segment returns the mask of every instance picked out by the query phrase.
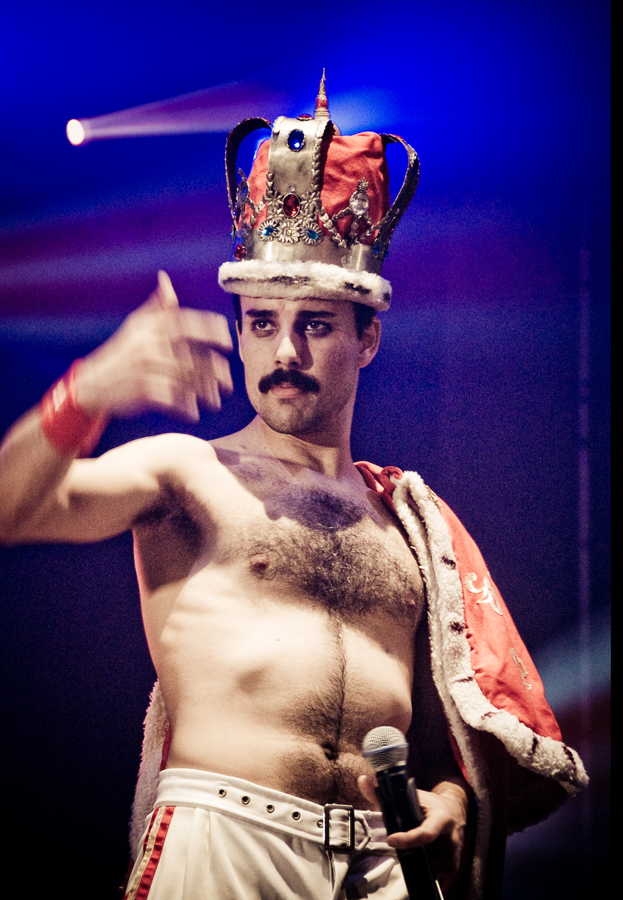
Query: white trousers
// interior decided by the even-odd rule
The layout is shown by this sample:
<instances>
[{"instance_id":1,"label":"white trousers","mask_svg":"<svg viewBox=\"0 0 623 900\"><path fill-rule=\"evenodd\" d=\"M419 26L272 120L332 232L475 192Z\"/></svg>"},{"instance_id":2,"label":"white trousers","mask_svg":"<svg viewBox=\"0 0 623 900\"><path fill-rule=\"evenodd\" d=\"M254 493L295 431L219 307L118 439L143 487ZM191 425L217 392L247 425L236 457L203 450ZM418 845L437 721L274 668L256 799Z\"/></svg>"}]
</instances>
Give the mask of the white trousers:
<instances>
[{"instance_id":1,"label":"white trousers","mask_svg":"<svg viewBox=\"0 0 623 900\"><path fill-rule=\"evenodd\" d=\"M381 814L330 805L326 807L241 780L191 769L169 769L162 772L154 813L148 818L126 894L126 900L351 900L370 897L376 900L406 900L407 892L395 852L386 843Z\"/></svg>"}]
</instances>

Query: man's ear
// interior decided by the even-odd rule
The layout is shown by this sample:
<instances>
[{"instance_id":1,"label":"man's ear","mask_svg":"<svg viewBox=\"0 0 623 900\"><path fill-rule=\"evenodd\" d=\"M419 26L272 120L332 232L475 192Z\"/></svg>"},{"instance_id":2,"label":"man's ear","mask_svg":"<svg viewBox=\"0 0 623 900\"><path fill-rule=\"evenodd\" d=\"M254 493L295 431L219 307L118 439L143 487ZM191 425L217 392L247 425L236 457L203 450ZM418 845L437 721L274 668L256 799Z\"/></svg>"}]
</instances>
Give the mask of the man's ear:
<instances>
[{"instance_id":1,"label":"man's ear","mask_svg":"<svg viewBox=\"0 0 623 900\"><path fill-rule=\"evenodd\" d=\"M378 350L381 334L381 323L379 318L375 315L370 324L364 330L360 342L361 347L359 359L360 368L367 366L375 356Z\"/></svg>"}]
</instances>

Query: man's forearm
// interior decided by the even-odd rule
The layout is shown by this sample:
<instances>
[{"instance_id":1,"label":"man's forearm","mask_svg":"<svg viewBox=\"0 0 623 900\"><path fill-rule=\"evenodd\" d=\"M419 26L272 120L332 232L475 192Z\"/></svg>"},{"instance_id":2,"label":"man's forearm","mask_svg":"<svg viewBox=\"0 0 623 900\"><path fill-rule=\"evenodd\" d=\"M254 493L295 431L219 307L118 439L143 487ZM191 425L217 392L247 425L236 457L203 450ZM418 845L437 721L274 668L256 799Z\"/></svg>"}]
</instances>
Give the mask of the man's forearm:
<instances>
[{"instance_id":1,"label":"man's forearm","mask_svg":"<svg viewBox=\"0 0 623 900\"><path fill-rule=\"evenodd\" d=\"M19 540L24 526L28 524L58 487L76 456L89 454L101 436L107 421L106 415L100 411L88 413L78 402L78 380L83 364L79 359L44 395L38 406L22 417L9 432L0 449L0 490L4 499L0 530L0 534L6 542Z\"/></svg>"}]
</instances>

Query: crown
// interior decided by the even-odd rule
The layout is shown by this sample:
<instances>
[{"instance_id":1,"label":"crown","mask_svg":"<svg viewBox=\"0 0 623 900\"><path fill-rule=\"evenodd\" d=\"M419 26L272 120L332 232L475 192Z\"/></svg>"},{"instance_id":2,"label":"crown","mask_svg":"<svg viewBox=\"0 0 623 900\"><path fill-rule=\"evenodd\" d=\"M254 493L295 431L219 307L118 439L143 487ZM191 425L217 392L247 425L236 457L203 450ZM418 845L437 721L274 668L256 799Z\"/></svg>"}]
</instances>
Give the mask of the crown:
<instances>
[{"instance_id":1,"label":"crown","mask_svg":"<svg viewBox=\"0 0 623 900\"><path fill-rule=\"evenodd\" d=\"M219 283L226 291L257 297L344 299L366 304L380 310L389 308L392 286L380 275L393 232L416 191L419 174L419 160L413 148L398 136L368 132L344 137L330 118L323 71L314 116L278 117L272 125L264 118L248 118L237 125L228 136L225 155L228 196L233 222L233 260L220 266ZM389 177L385 153L388 143L400 143L407 152L408 162L403 184L392 205L389 199ZM260 145L248 179L237 163L238 152L243 140L257 129L271 129L271 137Z\"/></svg>"}]
</instances>

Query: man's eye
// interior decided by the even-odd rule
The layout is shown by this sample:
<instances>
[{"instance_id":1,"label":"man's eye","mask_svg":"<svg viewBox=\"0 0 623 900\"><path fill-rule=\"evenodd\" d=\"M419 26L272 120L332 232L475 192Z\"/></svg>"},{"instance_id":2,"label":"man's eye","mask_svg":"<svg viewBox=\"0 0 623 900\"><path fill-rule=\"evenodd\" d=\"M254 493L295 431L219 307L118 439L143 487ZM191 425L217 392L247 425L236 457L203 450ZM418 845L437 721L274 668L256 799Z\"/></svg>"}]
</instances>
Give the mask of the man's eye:
<instances>
[{"instance_id":1,"label":"man's eye","mask_svg":"<svg viewBox=\"0 0 623 900\"><path fill-rule=\"evenodd\" d=\"M262 334L272 333L273 328L272 323L268 320L254 320L251 325L251 330L257 333Z\"/></svg>"},{"instance_id":2,"label":"man's eye","mask_svg":"<svg viewBox=\"0 0 623 900\"><path fill-rule=\"evenodd\" d=\"M319 321L311 321L306 324L304 329L306 333L314 335L322 335L331 332L331 326L327 323Z\"/></svg>"}]
</instances>

